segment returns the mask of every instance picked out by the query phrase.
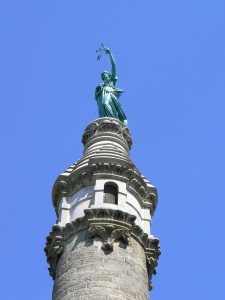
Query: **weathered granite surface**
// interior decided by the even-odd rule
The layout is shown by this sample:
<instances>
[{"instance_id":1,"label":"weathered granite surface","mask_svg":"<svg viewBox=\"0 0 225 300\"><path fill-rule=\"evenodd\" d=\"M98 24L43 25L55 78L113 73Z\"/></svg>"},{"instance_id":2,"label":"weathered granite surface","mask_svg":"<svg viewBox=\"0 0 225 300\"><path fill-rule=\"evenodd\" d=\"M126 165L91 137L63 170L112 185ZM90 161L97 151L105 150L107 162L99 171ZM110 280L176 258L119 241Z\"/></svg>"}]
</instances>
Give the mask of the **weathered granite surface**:
<instances>
[{"instance_id":1,"label":"weathered granite surface","mask_svg":"<svg viewBox=\"0 0 225 300\"><path fill-rule=\"evenodd\" d=\"M102 242L99 237L95 237L94 240L87 241L85 231L82 231L71 237L67 243L64 251L58 263L57 270L53 292L53 300L91 299L122 299L148 299L148 277L146 265L146 258L144 250L136 240L132 236L129 245L122 241L116 241L113 246L113 251L107 252L102 250Z\"/></svg>"}]
</instances>

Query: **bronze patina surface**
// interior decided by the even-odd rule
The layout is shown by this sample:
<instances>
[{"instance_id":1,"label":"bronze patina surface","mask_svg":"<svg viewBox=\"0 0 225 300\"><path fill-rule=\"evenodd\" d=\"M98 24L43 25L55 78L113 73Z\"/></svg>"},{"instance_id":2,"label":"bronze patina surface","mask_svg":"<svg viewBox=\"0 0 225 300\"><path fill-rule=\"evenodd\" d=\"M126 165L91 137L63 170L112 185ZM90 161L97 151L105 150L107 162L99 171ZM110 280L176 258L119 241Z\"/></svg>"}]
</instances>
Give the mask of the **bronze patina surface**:
<instances>
[{"instance_id":1,"label":"bronze patina surface","mask_svg":"<svg viewBox=\"0 0 225 300\"><path fill-rule=\"evenodd\" d=\"M118 79L116 72L116 67L115 60L109 48L105 48L103 44L102 46L103 47L96 51L101 53L97 58L99 61L102 53L109 55L111 63L112 68L111 73L107 71L104 71L100 74L103 81L101 84L96 87L95 96L98 106L99 117L110 117L115 118L119 120L125 124L123 125L127 125L127 118L118 100L121 95L124 91L116 87L116 83Z\"/></svg>"}]
</instances>

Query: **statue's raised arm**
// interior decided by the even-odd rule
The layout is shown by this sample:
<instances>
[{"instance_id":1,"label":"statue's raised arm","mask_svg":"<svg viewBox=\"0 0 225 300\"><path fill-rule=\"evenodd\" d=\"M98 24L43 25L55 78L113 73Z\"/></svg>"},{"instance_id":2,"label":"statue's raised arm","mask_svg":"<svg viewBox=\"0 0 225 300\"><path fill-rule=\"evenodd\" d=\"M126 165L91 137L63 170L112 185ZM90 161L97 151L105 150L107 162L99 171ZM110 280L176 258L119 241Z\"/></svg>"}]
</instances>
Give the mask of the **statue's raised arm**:
<instances>
[{"instance_id":1,"label":"statue's raised arm","mask_svg":"<svg viewBox=\"0 0 225 300\"><path fill-rule=\"evenodd\" d=\"M115 118L119 120L125 124L123 125L127 125L127 120L126 116L121 107L121 105L118 100L121 95L124 91L119 89L115 86L117 81L115 60L109 48L105 48L102 43L102 47L95 52L100 52L100 55L98 55L97 60L101 60L101 55L104 53L110 56L111 66L111 73L107 71L104 71L100 74L103 81L101 84L96 87L95 96L98 105L99 117L110 117Z\"/></svg>"},{"instance_id":2,"label":"statue's raised arm","mask_svg":"<svg viewBox=\"0 0 225 300\"><path fill-rule=\"evenodd\" d=\"M111 70L112 76L116 78L116 65L115 60L109 48L105 48L105 53L108 54L109 54L111 62L111 68L112 66Z\"/></svg>"}]
</instances>

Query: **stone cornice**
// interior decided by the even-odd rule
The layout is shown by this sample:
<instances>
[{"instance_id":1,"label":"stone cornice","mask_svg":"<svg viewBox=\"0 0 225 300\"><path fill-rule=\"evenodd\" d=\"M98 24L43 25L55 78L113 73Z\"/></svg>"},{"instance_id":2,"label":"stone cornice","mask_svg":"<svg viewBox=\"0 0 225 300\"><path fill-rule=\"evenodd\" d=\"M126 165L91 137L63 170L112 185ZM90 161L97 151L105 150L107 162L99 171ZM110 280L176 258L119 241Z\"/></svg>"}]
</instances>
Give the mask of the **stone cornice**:
<instances>
[{"instance_id":1,"label":"stone cornice","mask_svg":"<svg viewBox=\"0 0 225 300\"><path fill-rule=\"evenodd\" d=\"M94 138L103 135L107 133L107 135L113 135L119 137L125 144L128 148L129 149L131 149L132 144L132 140L128 127L127 127L121 122L113 118L100 118L88 125L82 137L82 142L85 147L86 147L89 142Z\"/></svg>"},{"instance_id":2,"label":"stone cornice","mask_svg":"<svg viewBox=\"0 0 225 300\"><path fill-rule=\"evenodd\" d=\"M87 239L92 239L96 236L102 240L102 247L103 251L113 251L113 243L117 240L122 241L128 246L130 242L130 236L140 243L144 250L146 255L146 261L149 278L149 288L152 288L151 282L152 274L156 273L157 260L160 254L159 245L159 240L152 236L149 237L139 226L135 225L135 221L136 217L127 213L118 210L108 209L88 209L84 211L85 216L65 225L63 228L58 225L54 225L51 232L49 234L46 239L46 245L45 250L48 262L50 266L49 271L54 280L58 260L62 254L64 250L66 242L70 237L82 230L87 230Z\"/></svg>"},{"instance_id":3,"label":"stone cornice","mask_svg":"<svg viewBox=\"0 0 225 300\"><path fill-rule=\"evenodd\" d=\"M150 209L151 215L153 215L157 205L157 191L155 187L150 184L137 170L134 165L135 164L124 162L119 163L113 162L101 162L101 159L90 159L88 165L79 172L80 173L74 172L69 175L71 176L59 176L57 180L54 185L53 190L52 197L54 206L57 214L58 206L60 201L63 196L71 196L79 190L89 185L93 185L97 177L101 177L120 180L127 182L127 190L133 194L139 200L141 207L147 207Z\"/></svg>"}]
</instances>

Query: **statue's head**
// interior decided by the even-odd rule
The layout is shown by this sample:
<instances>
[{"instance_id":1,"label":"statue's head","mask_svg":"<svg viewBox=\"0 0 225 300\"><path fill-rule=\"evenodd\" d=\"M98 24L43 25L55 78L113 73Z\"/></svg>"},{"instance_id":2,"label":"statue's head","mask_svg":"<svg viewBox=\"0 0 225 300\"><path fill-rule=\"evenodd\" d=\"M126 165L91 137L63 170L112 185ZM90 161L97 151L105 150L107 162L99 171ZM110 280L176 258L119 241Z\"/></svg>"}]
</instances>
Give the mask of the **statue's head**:
<instances>
[{"instance_id":1,"label":"statue's head","mask_svg":"<svg viewBox=\"0 0 225 300\"><path fill-rule=\"evenodd\" d=\"M110 78L111 77L111 73L107 71L103 71L101 74L102 81L103 79L104 81Z\"/></svg>"}]
</instances>

